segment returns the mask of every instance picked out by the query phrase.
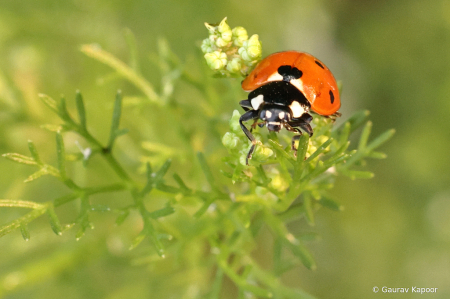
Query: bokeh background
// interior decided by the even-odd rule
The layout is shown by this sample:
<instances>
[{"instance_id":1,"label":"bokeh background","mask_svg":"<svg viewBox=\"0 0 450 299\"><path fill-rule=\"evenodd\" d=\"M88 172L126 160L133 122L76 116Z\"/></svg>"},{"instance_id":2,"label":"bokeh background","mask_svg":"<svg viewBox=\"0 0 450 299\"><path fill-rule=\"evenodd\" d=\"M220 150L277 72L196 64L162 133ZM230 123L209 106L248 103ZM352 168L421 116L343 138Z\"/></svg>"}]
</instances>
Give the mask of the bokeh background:
<instances>
[{"instance_id":1,"label":"bokeh background","mask_svg":"<svg viewBox=\"0 0 450 299\"><path fill-rule=\"evenodd\" d=\"M290 286L297 286L319 298L379 298L387 295L372 292L373 286L438 288L438 293L421 295L407 294L401 298L450 298L450 292L450 27L450 0L403 0L275 1L239 0L221 1L167 0L139 1L101 0L41 1L1 0L0 5L0 153L15 152L27 154L27 139L33 139L45 160L54 160L54 136L38 127L46 123L57 123L57 119L37 98L40 91L55 97L64 94L73 101L75 90L80 89L85 97L90 125L97 136L107 136L114 92L119 88L130 94L138 94L132 86L120 80L108 78L109 68L83 55L79 50L81 44L97 43L126 62L130 56L125 36L128 29L135 35L143 74L158 87L160 74L153 62L159 38L165 38L176 55L197 73L201 66L200 41L207 36L203 22L218 22L226 15L231 26L243 26L252 34L257 33L262 41L264 54L290 49L312 53L324 62L343 84L341 112L344 118L361 109L370 110L374 136L390 128L396 128L396 136L381 149L389 156L386 160L369 161L368 166L375 174L374 179L354 181L339 177L333 195L345 208L344 212L318 211L315 230L322 239L308 245L317 262L317 271L297 268L283 278ZM120 237L129 227L114 227L112 219L100 215L95 224L98 228L77 242L70 231L59 238L50 231L47 219L40 219L30 224L31 240L26 243L17 231L0 239L0 288L5 298L154 298L155 288L183 286L183 276L164 278L164 274L134 261L135 253L121 249ZM28 184L22 182L33 170L0 158L0 198L46 201L68 191L48 178ZM127 149L131 167L139 167L133 157L141 154L140 141L152 139L172 141L161 132L133 133L133 128L145 125L144 119L130 120L133 109L124 111L124 121L131 132L119 145ZM23 211L3 208L0 212L0 225L21 216ZM176 86L175 96L196 101L194 91L181 84ZM226 98L222 109L225 117L237 109L239 99ZM33 274L24 282L20 272L24 269ZM184 298L198 298L186 292ZM238 81L230 81L230 85L240 86ZM81 167L72 169L74 173L83 171ZM205 137L198 144L208 144ZM236 88L239 97L246 96ZM168 278L181 280L168 283Z\"/></svg>"}]
</instances>

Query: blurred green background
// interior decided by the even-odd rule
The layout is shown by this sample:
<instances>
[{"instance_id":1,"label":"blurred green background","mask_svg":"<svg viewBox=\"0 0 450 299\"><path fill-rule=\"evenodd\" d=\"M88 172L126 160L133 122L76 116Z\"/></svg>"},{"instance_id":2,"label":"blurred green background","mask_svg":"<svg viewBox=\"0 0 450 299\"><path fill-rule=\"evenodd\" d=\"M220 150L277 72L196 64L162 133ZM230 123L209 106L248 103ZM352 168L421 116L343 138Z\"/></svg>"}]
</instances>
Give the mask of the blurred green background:
<instances>
[{"instance_id":1,"label":"blurred green background","mask_svg":"<svg viewBox=\"0 0 450 299\"><path fill-rule=\"evenodd\" d=\"M72 109L75 90L80 89L85 97L89 123L94 135L107 137L115 90L121 88L126 96L139 94L133 87L122 80L108 80L109 68L83 55L79 50L80 44L97 43L126 62L130 55L125 37L126 27L135 34L143 75L159 87L160 73L153 62L159 38L165 38L173 50L195 75L201 68L200 41L208 36L203 22L217 22L227 15L230 26L243 26L252 34L257 33L262 41L264 56L277 51L293 49L311 53L326 63L343 86L341 111L344 119L360 109L370 109L374 136L393 127L398 132L381 150L389 154L386 160L369 161L369 169L375 172L375 179L354 181L344 178L337 179L334 197L345 206L344 212L318 211L315 230L322 236L321 240L308 245L317 262L316 272L297 267L282 278L287 285L300 287L319 298L376 298L386 296L381 291L374 295L372 287L438 287L437 294L406 295L402 298L450 298L450 121L450 0L416 0L264 1L250 0L213 1L173 0L133 1L47 0L33 1L1 0L0 5L0 151L27 154L27 139L33 139L45 161L54 161L54 135L39 128L42 124L59 122L39 100L37 94L43 92L55 98L65 93ZM47 219L40 219L30 224L31 240L26 243L17 231L0 239L0 283L6 298L153 298L165 288L180 289L184 298L197 298L195 286L186 286L186 275L166 275L163 270L141 265L134 259L145 252L126 250L130 240L139 231L133 223L116 228L108 215L99 215L95 221L96 229L77 242L70 231L58 238L50 231ZM22 182L34 170L0 158L0 198L46 201L68 191L48 177L28 184ZM175 147L179 145L165 130L140 130L151 118L133 117L134 109L123 111L124 125L131 132L118 143L124 153L121 159L132 169L137 169L142 141L163 142ZM246 95L239 90L239 82L229 79L223 86L235 86L237 98L225 97L221 107L223 123ZM196 91L181 84L175 87L175 97L196 102ZM24 211L2 208L0 212L0 225L20 217ZM208 146L209 130L203 129L196 142L200 151ZM20 272L25 269L34 274L25 284ZM85 180L107 180L109 174L96 175ZM198 284L207 284L209 278L198 273ZM72 169L72 173L80 176L84 171L81 165ZM264 241L257 252L264 258ZM175 157L175 165L186 165ZM187 168L181 175L189 176ZM226 132L219 127L219 135Z\"/></svg>"}]
</instances>

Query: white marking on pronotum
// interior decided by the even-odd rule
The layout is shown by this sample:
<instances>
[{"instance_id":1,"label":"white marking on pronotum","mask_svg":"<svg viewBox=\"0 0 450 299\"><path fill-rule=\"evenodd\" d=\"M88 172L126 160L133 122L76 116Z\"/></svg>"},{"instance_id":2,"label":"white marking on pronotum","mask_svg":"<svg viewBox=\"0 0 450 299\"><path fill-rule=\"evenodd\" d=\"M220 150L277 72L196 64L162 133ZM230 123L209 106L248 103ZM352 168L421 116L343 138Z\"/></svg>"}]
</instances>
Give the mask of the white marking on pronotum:
<instances>
[{"instance_id":1,"label":"white marking on pronotum","mask_svg":"<svg viewBox=\"0 0 450 299\"><path fill-rule=\"evenodd\" d=\"M272 116L272 112L268 110L267 110L265 114L266 119L267 118L271 118Z\"/></svg>"},{"instance_id":2,"label":"white marking on pronotum","mask_svg":"<svg viewBox=\"0 0 450 299\"><path fill-rule=\"evenodd\" d=\"M284 119L285 115L285 111L284 113L283 111L279 113L279 117L280 119Z\"/></svg>"},{"instance_id":3,"label":"white marking on pronotum","mask_svg":"<svg viewBox=\"0 0 450 299\"><path fill-rule=\"evenodd\" d=\"M252 106L254 110L258 110L260 106L264 101L264 96L261 94L257 96L250 100Z\"/></svg>"},{"instance_id":4,"label":"white marking on pronotum","mask_svg":"<svg viewBox=\"0 0 450 299\"><path fill-rule=\"evenodd\" d=\"M295 118L298 118L302 116L305 112L305 110L303 106L297 101L293 101L290 106L289 106L292 112L292 116Z\"/></svg>"}]
</instances>

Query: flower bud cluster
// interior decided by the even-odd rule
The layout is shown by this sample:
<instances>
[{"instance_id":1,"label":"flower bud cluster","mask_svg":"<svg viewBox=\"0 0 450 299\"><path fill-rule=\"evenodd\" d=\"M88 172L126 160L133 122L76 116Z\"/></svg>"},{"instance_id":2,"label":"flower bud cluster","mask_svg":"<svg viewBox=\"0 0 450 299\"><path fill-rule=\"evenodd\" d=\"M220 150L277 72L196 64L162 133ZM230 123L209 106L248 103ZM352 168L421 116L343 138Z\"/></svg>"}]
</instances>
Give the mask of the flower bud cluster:
<instances>
[{"instance_id":1,"label":"flower bud cluster","mask_svg":"<svg viewBox=\"0 0 450 299\"><path fill-rule=\"evenodd\" d=\"M209 32L209 37L203 40L201 47L207 64L210 68L223 76L228 76L235 77L246 76L261 59L262 49L261 43L257 34L253 35L249 38L245 28L238 26L233 29L229 26L226 17L218 24L214 24L204 23Z\"/></svg>"}]
</instances>

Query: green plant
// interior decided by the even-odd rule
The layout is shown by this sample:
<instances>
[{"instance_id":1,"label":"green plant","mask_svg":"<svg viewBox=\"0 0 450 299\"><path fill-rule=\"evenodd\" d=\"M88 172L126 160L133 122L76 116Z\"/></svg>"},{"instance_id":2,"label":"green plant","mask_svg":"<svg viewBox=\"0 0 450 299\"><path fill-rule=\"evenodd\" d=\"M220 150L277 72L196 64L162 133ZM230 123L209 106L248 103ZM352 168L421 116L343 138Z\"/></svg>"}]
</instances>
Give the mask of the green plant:
<instances>
[{"instance_id":1,"label":"green plant","mask_svg":"<svg viewBox=\"0 0 450 299\"><path fill-rule=\"evenodd\" d=\"M200 292L206 298L220 298L225 275L237 286L238 298L314 298L302 290L285 286L279 279L282 274L301 263L309 269L317 268L315 262L304 243L314 238L314 234L297 235L289 231L288 224L303 217L308 225L314 225L314 213L323 206L337 211L343 209L330 193L337 175L344 175L353 178L371 178L373 173L363 170L365 158L385 158L376 149L393 135L394 131L390 130L368 142L372 124L366 111L358 112L336 128L330 119L314 118L315 133L312 139L304 135L299 140L297 157L292 154L287 135L267 134L263 131L254 135L261 141L248 167L244 163L250 144L238 125L239 112L235 111L229 122L229 132L221 131L223 144L228 151L228 156L223 148L213 147L222 159L212 159L192 149L192 140L197 133L185 130L174 101L173 88L177 82L181 81L194 87L202 94L206 113L201 116L209 127L218 129L216 118L220 110L213 107L220 99L214 84L204 78L195 78L171 51L162 39L159 45L159 63L163 79L160 93L134 68L94 45L85 45L80 49L83 53L113 68L116 73L137 87L144 95L128 105L159 106L173 122L185 150L179 158L197 156L197 162L191 161L192 177L204 176L203 180L182 179L182 169L171 170L171 160L167 159L167 152L178 154L169 146L161 143L147 142L145 146L157 153L154 157L144 157L144 175L134 174L114 155L116 139L128 131L119 127L124 99L119 91L115 97L109 140L104 145L89 132L83 96L78 91L75 98L77 118L68 110L64 97L57 101L46 95L39 96L43 103L60 117L62 124L43 126L55 134L56 146L56 167L42 161L33 142L28 141L30 156L15 153L3 154L7 159L39 168L25 182L33 181L45 175L53 176L69 188L69 192L43 203L31 201L7 199L0 200L0 207L32 209L23 216L0 227L0 237L18 228L27 241L31 236L27 226L35 219L47 213L52 230L58 235L76 226L75 238L80 239L92 225L90 219L94 217L93 211L107 212L115 216L117 225L123 223L132 211L137 211L143 224L141 231L130 245L131 249L141 246L146 237L160 258L155 259L152 252L138 262L160 264L168 259L177 260L189 257L189 262L170 266L174 272L191 267L202 273L205 280ZM89 161L96 156L103 158L116 175L116 182L87 187L79 185L68 174L66 164L81 161L87 168L91 167ZM258 245L257 237L265 228L271 232L273 247L273 268L269 270L263 268L251 253ZM225 71L228 61L220 66L209 58L208 65L219 72L221 76L235 76L246 73L261 54L255 53L250 64L243 66L233 50L230 59L232 66ZM92 198L95 194L127 191L132 199L131 203L124 202L118 209L93 203ZM54 209L75 200L79 200L79 211L75 221L64 224ZM67 153L63 135L73 131L89 145L76 153ZM349 135L363 126L358 145L354 148L350 148ZM241 40L234 46L249 46L240 27L233 40ZM230 51L232 30L227 27L223 47ZM197 110L199 103L191 103L183 108ZM148 209L148 202L161 206L157 209ZM219 138L212 139L215 144L221 143ZM161 165L157 170L153 170L154 164ZM149 121L148 126L159 125ZM187 181L198 186L192 188ZM214 28L208 28L213 35Z\"/></svg>"}]
</instances>

